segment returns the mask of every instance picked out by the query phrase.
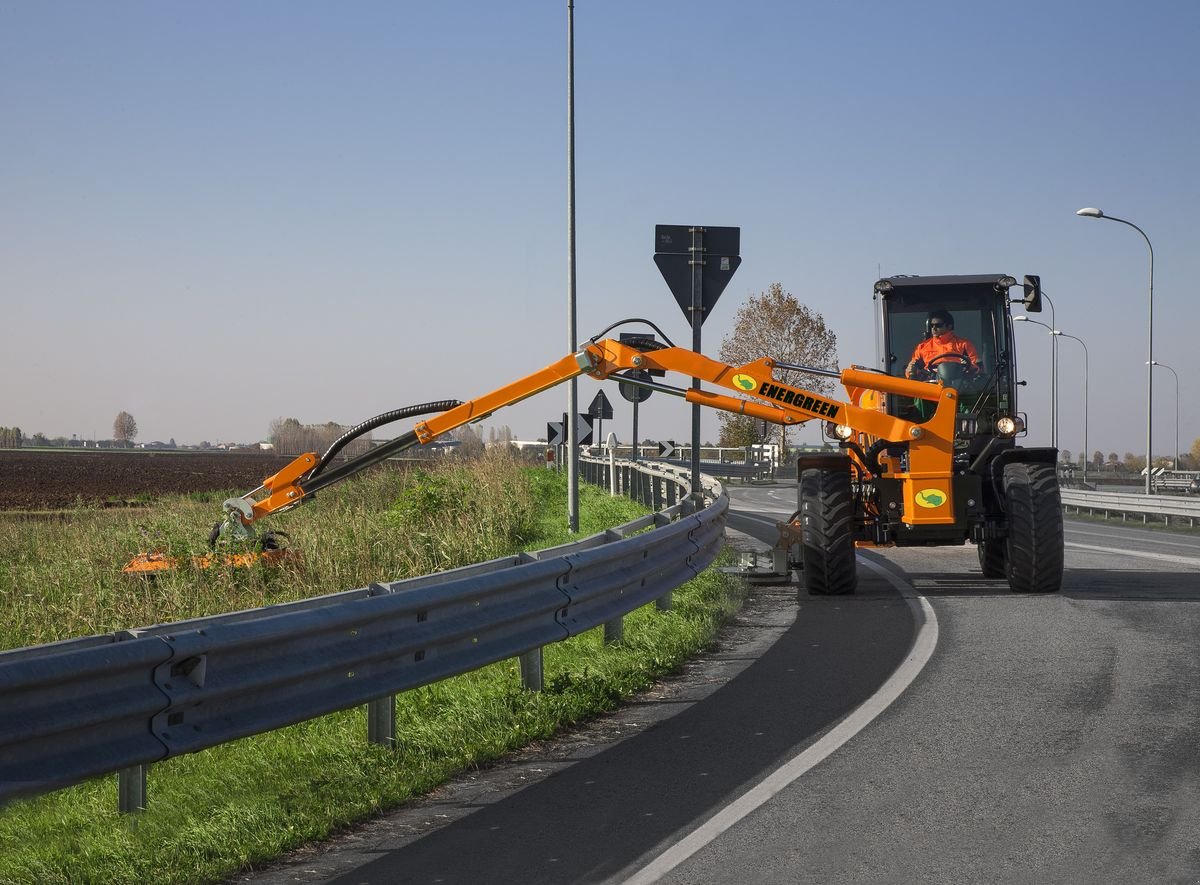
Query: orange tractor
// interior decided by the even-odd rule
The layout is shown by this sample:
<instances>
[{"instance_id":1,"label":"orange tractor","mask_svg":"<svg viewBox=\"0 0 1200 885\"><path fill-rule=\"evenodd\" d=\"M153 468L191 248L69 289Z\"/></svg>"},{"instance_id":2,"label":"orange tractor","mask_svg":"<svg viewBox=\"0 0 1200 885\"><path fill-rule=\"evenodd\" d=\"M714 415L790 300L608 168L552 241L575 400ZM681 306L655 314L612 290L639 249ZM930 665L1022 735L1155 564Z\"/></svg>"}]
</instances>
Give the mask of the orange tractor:
<instances>
[{"instance_id":1,"label":"orange tractor","mask_svg":"<svg viewBox=\"0 0 1200 885\"><path fill-rule=\"evenodd\" d=\"M852 594L856 586L855 547L976 543L985 578L1006 577L1015 592L1058 591L1062 574L1062 522L1053 449L1022 448L1014 442L1025 426L1016 409L1016 385L1008 291L1017 283L1011 276L892 278L876 284L876 299L881 309L883 352L880 367L851 367L837 372L764 358L735 367L672 344L655 326L653 334L590 339L577 350L542 369L473 400L429 403L382 414L348 431L322 456L307 452L247 494L224 502L225 516L209 540L231 565L235 556L270 557L280 547L273 533L257 534L257 521L310 501L318 491L411 447L428 444L457 428L579 376L608 379L681 397L689 402L782 425L819 420L839 450L799 459L799 508L792 522L799 529L803 582L810 594ZM987 354L984 375L965 379L948 358L927 381L904 378L901 354L922 338L921 321L933 304L953 309ZM334 458L350 440L389 422L420 417L410 431L343 463ZM775 373L789 370L836 377L847 395L841 400L783 383ZM675 387L652 379L671 373L702 380L718 390ZM144 572L171 566L144 553L125 569ZM1040 292L1036 278L1026 278L1026 309L1039 310Z\"/></svg>"}]
</instances>

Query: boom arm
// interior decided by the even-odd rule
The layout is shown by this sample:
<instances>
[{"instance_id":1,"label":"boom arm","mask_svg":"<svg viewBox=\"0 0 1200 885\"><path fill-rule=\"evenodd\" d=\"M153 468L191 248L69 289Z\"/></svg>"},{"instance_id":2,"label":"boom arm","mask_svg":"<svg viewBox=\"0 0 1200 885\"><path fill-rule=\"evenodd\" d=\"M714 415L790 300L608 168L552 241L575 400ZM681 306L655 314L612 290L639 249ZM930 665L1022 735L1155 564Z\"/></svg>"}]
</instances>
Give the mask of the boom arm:
<instances>
[{"instance_id":1,"label":"boom arm","mask_svg":"<svg viewBox=\"0 0 1200 885\"><path fill-rule=\"evenodd\" d=\"M874 390L936 401L934 417L920 425L775 381L777 362L767 357L742 366L731 366L692 351L672 346L647 351L610 339L601 339L531 374L481 396L452 407L415 425L411 432L327 471L311 475L319 460L313 452L302 455L243 498L250 508L242 508L244 524L297 505L321 489L415 445L426 445L460 426L484 419L494 412L584 374L601 381L628 370L655 370L693 377L744 395L766 400L760 402L720 393L655 384L647 385L682 397L689 402L782 425L800 424L815 419L847 425L857 431L886 441L915 443L910 450L910 473L915 476L948 477L949 456L952 452L956 395L952 388L850 368L838 376L855 401L862 390ZM254 500L259 491L266 495Z\"/></svg>"}]
</instances>

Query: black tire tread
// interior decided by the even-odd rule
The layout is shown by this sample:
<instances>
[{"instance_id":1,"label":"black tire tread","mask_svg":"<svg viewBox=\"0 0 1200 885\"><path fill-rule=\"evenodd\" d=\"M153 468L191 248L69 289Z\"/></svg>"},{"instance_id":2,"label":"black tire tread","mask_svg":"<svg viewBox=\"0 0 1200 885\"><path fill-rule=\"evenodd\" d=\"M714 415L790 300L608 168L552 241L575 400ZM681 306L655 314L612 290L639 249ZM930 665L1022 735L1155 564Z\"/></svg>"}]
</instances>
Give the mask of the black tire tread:
<instances>
[{"instance_id":1,"label":"black tire tread","mask_svg":"<svg viewBox=\"0 0 1200 885\"><path fill-rule=\"evenodd\" d=\"M803 529L803 573L805 587L810 595L849 595L855 592L857 584L854 538L854 508L848 470L812 468L801 471L799 496L801 521Z\"/></svg>"},{"instance_id":2,"label":"black tire tread","mask_svg":"<svg viewBox=\"0 0 1200 885\"><path fill-rule=\"evenodd\" d=\"M977 543L977 551L983 579L1007 579L1007 558L1006 541L1002 540L982 541Z\"/></svg>"},{"instance_id":3,"label":"black tire tread","mask_svg":"<svg viewBox=\"0 0 1200 885\"><path fill-rule=\"evenodd\" d=\"M1061 590L1064 567L1064 534L1062 506L1055 465L1040 463L1013 463L1005 465L1003 477L1008 523L1007 555L1009 584L1012 591L1020 593L1052 593Z\"/></svg>"}]
</instances>

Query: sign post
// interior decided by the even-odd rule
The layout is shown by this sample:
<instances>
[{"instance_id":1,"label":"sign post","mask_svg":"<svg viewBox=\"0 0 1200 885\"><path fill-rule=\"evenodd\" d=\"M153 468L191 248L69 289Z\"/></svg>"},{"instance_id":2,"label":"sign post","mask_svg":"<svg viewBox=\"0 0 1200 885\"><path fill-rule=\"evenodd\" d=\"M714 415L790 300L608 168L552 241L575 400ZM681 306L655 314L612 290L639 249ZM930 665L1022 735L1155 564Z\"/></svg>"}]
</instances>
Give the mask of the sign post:
<instances>
[{"instance_id":1,"label":"sign post","mask_svg":"<svg viewBox=\"0 0 1200 885\"><path fill-rule=\"evenodd\" d=\"M701 353L701 326L740 263L740 228L656 225L655 232L656 247L655 262L691 325L693 352ZM692 416L691 490L694 496L700 492L699 470L701 407L693 403ZM700 390L700 379L693 378L692 389Z\"/></svg>"}]
</instances>

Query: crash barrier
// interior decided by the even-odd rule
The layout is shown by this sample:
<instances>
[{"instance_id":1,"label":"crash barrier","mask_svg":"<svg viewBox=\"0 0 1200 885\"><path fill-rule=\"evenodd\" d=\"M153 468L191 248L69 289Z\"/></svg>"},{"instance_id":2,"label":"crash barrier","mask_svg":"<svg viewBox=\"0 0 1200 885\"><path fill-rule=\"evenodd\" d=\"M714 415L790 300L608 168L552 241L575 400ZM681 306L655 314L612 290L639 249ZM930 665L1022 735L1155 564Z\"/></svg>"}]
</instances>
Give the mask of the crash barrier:
<instances>
[{"instance_id":1,"label":"crash barrier","mask_svg":"<svg viewBox=\"0 0 1200 885\"><path fill-rule=\"evenodd\" d=\"M1111 516L1119 516L1122 521L1128 521L1129 517L1140 517L1145 525L1153 520L1171 524L1173 519L1193 527L1200 518L1200 500L1172 495L1150 495L1061 489L1060 494L1065 510L1092 515L1102 514L1106 520Z\"/></svg>"},{"instance_id":2,"label":"crash barrier","mask_svg":"<svg viewBox=\"0 0 1200 885\"><path fill-rule=\"evenodd\" d=\"M541 689L541 647L605 624L605 637L618 636L621 616L653 600L666 609L671 591L700 573L720 552L729 499L718 482L705 477L702 501L686 494L686 474L642 464L629 474L628 489L658 489L674 503L658 512L573 543L401 581L384 583L296 602L0 652L0 800L43 793L99 775L119 772L119 807L127 812L145 807L146 774L149 764L367 703L368 740L390 746L395 744L395 694L518 656L525 686Z\"/></svg>"},{"instance_id":3,"label":"crash barrier","mask_svg":"<svg viewBox=\"0 0 1200 885\"><path fill-rule=\"evenodd\" d=\"M745 480L769 480L774 478L775 472L769 462L732 462L700 461L700 473L725 478L739 478ZM667 462L677 467L690 468L690 462L679 460L672 460Z\"/></svg>"},{"instance_id":4,"label":"crash barrier","mask_svg":"<svg viewBox=\"0 0 1200 885\"><path fill-rule=\"evenodd\" d=\"M1199 484L1195 474L1164 474L1152 476L1152 486L1155 491L1170 491L1176 493L1196 493Z\"/></svg>"}]
</instances>

